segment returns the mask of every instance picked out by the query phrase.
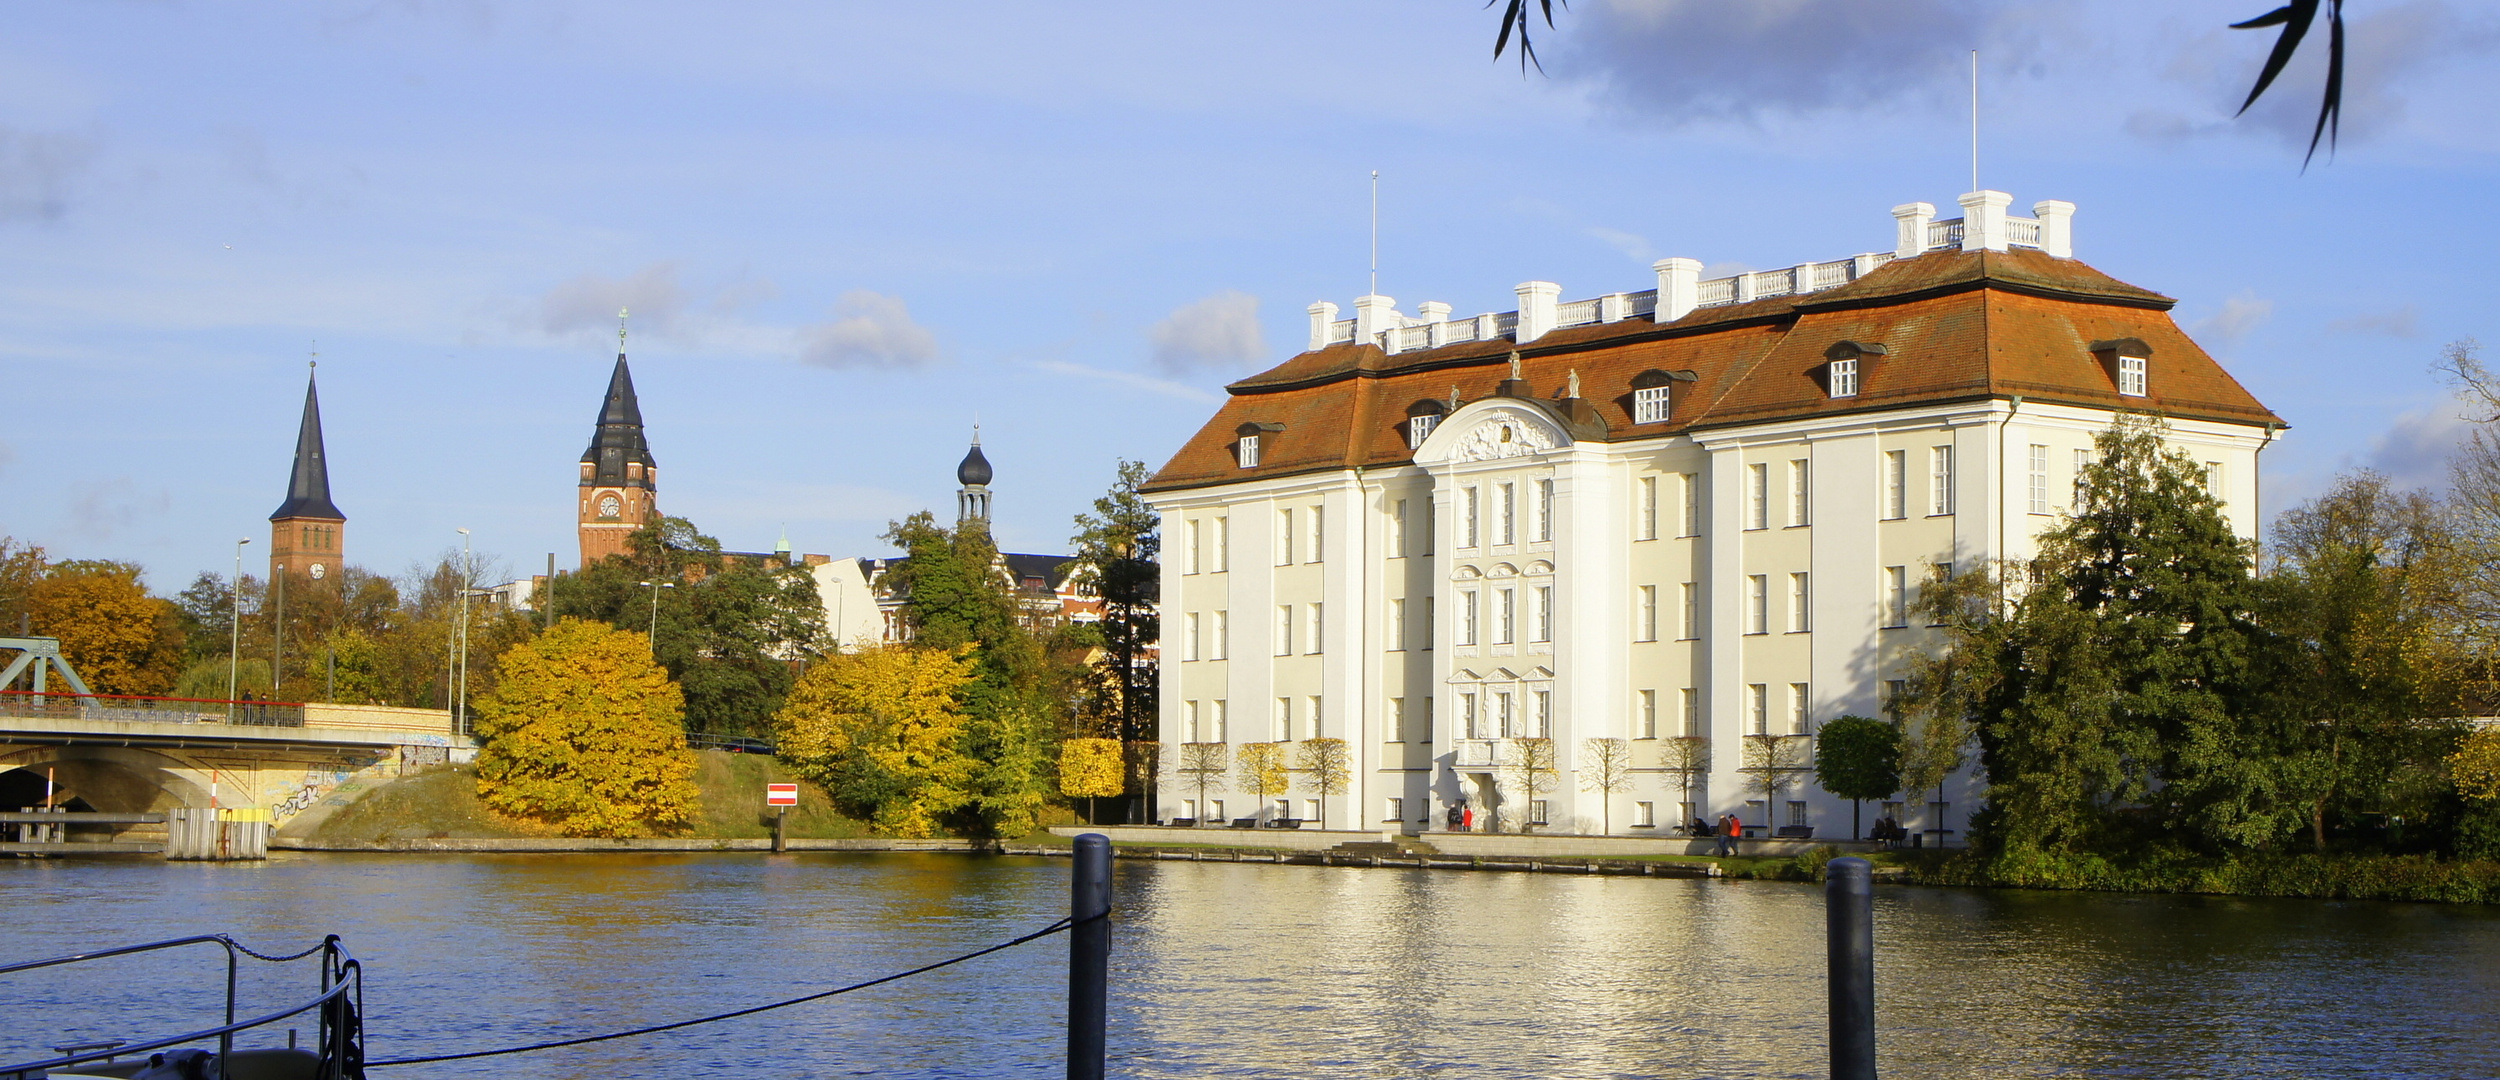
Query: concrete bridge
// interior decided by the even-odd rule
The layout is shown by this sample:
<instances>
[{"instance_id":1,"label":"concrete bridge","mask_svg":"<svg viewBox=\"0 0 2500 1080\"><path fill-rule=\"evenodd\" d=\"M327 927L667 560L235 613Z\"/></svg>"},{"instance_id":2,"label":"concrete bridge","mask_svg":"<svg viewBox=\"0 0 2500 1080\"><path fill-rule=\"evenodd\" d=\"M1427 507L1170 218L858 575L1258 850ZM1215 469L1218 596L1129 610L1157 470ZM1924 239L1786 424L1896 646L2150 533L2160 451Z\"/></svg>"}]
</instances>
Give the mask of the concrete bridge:
<instances>
[{"instance_id":1,"label":"concrete bridge","mask_svg":"<svg viewBox=\"0 0 2500 1080\"><path fill-rule=\"evenodd\" d=\"M137 698L56 692L0 691L0 811L48 805L113 814L160 814L176 808L212 808L281 825L353 778L395 776L409 769L466 758L475 744L452 731L447 712L370 706ZM112 839L145 839L163 831L162 825L138 824L120 828Z\"/></svg>"}]
</instances>

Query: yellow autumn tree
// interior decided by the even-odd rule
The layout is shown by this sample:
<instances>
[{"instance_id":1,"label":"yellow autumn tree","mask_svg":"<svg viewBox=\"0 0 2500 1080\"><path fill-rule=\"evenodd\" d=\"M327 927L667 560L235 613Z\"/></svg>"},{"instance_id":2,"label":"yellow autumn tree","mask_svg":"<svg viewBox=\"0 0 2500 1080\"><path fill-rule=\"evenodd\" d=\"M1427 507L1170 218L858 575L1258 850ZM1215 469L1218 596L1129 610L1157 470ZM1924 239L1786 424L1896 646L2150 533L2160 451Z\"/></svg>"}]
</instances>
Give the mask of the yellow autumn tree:
<instances>
[{"instance_id":1,"label":"yellow autumn tree","mask_svg":"<svg viewBox=\"0 0 2500 1080\"><path fill-rule=\"evenodd\" d=\"M982 765L962 753L966 722L961 694L975 674L972 645L949 649L892 646L832 657L813 665L796 683L775 719L779 757L798 772L826 788L843 812L869 819L881 833L907 837L930 837L974 797L970 788Z\"/></svg>"},{"instance_id":2,"label":"yellow autumn tree","mask_svg":"<svg viewBox=\"0 0 2500 1080\"><path fill-rule=\"evenodd\" d=\"M63 654L95 693L148 695L167 693L181 673L183 640L172 603L147 595L135 564L76 560L53 564L31 584L29 610L32 633L60 639Z\"/></svg>"},{"instance_id":3,"label":"yellow autumn tree","mask_svg":"<svg viewBox=\"0 0 2500 1080\"><path fill-rule=\"evenodd\" d=\"M1256 797L1263 809L1272 795L1287 791L1289 780L1287 752L1290 744L1282 742L1242 743L1236 758L1240 788Z\"/></svg>"},{"instance_id":4,"label":"yellow autumn tree","mask_svg":"<svg viewBox=\"0 0 2500 1080\"><path fill-rule=\"evenodd\" d=\"M2448 759L2455 785L2468 797L2487 800L2500 799L2500 727L2484 726L2471 732Z\"/></svg>"},{"instance_id":5,"label":"yellow autumn tree","mask_svg":"<svg viewBox=\"0 0 2500 1080\"><path fill-rule=\"evenodd\" d=\"M1069 738L1062 743L1059 767L1061 792L1068 797L1093 799L1121 794L1124 790L1125 768L1122 743L1117 738Z\"/></svg>"},{"instance_id":6,"label":"yellow autumn tree","mask_svg":"<svg viewBox=\"0 0 2500 1080\"><path fill-rule=\"evenodd\" d=\"M556 825L569 836L639 836L689 820L699 793L691 778L697 764L684 736L684 695L653 658L646 635L569 617L537 638L512 647L499 658L496 690L478 702L477 731L484 743L478 759L478 793L495 810Z\"/></svg>"}]
</instances>

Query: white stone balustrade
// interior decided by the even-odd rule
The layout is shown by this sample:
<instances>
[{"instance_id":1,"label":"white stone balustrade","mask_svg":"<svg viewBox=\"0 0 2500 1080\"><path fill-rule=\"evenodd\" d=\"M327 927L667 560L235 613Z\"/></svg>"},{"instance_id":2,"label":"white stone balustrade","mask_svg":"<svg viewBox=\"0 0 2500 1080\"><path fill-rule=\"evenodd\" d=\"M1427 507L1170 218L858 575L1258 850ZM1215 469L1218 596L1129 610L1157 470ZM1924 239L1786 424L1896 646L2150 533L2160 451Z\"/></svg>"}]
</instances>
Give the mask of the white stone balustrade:
<instances>
[{"instance_id":1,"label":"white stone balustrade","mask_svg":"<svg viewBox=\"0 0 2500 1080\"><path fill-rule=\"evenodd\" d=\"M1431 301L1418 306L1419 316L1402 316L1388 297L1368 296L1356 300L1357 318L1337 320L1338 306L1324 301L1311 305L1311 349L1366 340L1390 353L1506 338L1525 345L1557 329L1625 321L1646 316L1658 324L1674 323L1697 309L1812 293L1845 286L1892 261L1940 251L2035 249L2058 258L2072 258L2072 203L2054 200L2037 202L2030 218L2008 216L2011 195L1983 190L1959 197L1965 217L1937 220L1935 205L1921 202L1895 206L1896 249L1704 280L1700 261L1684 258L1662 259L1653 264L1658 288L1637 292L1618 292L1576 301L1560 301L1560 286L1535 280L1518 285L1519 309L1452 320L1450 304Z\"/></svg>"}]
</instances>

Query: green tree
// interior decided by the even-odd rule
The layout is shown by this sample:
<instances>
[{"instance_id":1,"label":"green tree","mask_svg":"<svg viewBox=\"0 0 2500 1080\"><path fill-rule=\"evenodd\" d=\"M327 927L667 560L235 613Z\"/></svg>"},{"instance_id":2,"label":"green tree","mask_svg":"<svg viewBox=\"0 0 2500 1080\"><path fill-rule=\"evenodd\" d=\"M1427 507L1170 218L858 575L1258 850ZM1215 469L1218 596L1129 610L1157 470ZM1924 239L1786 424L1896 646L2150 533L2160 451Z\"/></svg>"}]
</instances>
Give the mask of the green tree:
<instances>
[{"instance_id":1,"label":"green tree","mask_svg":"<svg viewBox=\"0 0 2500 1080\"><path fill-rule=\"evenodd\" d=\"M500 677L495 691L479 701L479 795L497 811L552 823L570 836L632 836L682 824L690 818L698 793L691 778L696 762L684 739L682 694L650 656L646 636L579 619L566 619L536 639L515 646L498 658Z\"/></svg>"},{"instance_id":2,"label":"green tree","mask_svg":"<svg viewBox=\"0 0 2500 1080\"><path fill-rule=\"evenodd\" d=\"M641 632L656 626L657 656L687 693L688 729L709 734L752 736L764 734L797 676L796 669L824 651L824 613L811 576L804 569L723 556L719 542L682 518L664 518L632 533L629 553L604 558L552 584L556 615L592 619Z\"/></svg>"},{"instance_id":3,"label":"green tree","mask_svg":"<svg viewBox=\"0 0 2500 1080\"><path fill-rule=\"evenodd\" d=\"M1881 800L1902 788L1900 765L1902 747L1900 731L1895 725L1863 716L1845 715L1823 724L1815 745L1815 769L1818 784L1833 794L1853 801L1852 840L1861 837L1860 806L1864 800Z\"/></svg>"},{"instance_id":4,"label":"green tree","mask_svg":"<svg viewBox=\"0 0 2500 1080\"><path fill-rule=\"evenodd\" d=\"M1080 717L1086 733L1116 738L1141 747L1156 745L1159 676L1156 649L1159 639L1159 516L1137 491L1150 475L1144 463L1123 460L1110 492L1095 501L1093 513L1076 517L1075 556L1064 568L1077 591L1094 596L1100 604L1099 618L1084 628L1096 649L1088 666ZM1152 770L1142 754L1130 754L1131 789L1149 795ZM1143 797L1127 819L1144 820Z\"/></svg>"}]
</instances>

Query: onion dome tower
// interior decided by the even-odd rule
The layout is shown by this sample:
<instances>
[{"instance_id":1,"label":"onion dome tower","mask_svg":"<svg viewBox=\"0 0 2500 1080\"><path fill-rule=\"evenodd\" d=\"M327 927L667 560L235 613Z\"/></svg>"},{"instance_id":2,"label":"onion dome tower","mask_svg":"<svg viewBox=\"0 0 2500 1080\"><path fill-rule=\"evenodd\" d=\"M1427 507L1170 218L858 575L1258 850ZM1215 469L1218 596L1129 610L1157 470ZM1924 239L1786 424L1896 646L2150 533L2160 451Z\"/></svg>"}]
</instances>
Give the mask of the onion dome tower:
<instances>
[{"instance_id":1,"label":"onion dome tower","mask_svg":"<svg viewBox=\"0 0 2500 1080\"><path fill-rule=\"evenodd\" d=\"M581 566L587 566L603 557L628 553L628 539L635 530L661 517L656 507L656 464L650 452L624 348L626 333L620 322L618 354L592 440L579 461L578 512Z\"/></svg>"},{"instance_id":2,"label":"onion dome tower","mask_svg":"<svg viewBox=\"0 0 2500 1080\"><path fill-rule=\"evenodd\" d=\"M986 525L991 516L991 495L988 485L993 476L992 468L983 453L976 423L970 449L958 466L957 473L959 484L959 523L980 522Z\"/></svg>"},{"instance_id":3,"label":"onion dome tower","mask_svg":"<svg viewBox=\"0 0 2500 1080\"><path fill-rule=\"evenodd\" d=\"M272 581L289 572L308 575L317 580L336 569L342 560L344 515L332 503L315 380L310 372L286 500L268 517L272 525L270 576Z\"/></svg>"}]
</instances>

